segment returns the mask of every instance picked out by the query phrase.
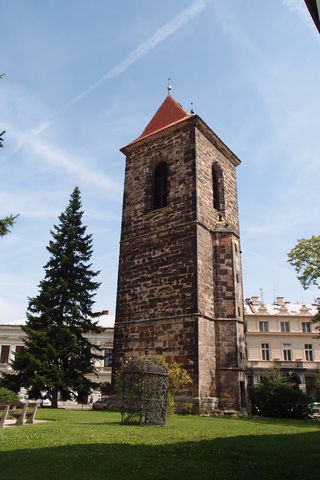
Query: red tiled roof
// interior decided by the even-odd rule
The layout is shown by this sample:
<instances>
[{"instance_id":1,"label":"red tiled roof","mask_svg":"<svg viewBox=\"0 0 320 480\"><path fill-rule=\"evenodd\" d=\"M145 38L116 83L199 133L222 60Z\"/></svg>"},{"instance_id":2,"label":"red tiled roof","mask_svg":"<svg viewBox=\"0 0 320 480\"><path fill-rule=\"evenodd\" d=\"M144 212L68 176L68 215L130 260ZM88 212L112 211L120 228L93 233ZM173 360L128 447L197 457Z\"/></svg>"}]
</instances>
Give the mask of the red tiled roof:
<instances>
[{"instance_id":1,"label":"red tiled roof","mask_svg":"<svg viewBox=\"0 0 320 480\"><path fill-rule=\"evenodd\" d=\"M141 135L133 142L135 142L169 126L174 124L185 119L189 118L191 115L185 111L183 107L179 103L174 100L172 96L168 95L151 120L145 128Z\"/></svg>"}]
</instances>

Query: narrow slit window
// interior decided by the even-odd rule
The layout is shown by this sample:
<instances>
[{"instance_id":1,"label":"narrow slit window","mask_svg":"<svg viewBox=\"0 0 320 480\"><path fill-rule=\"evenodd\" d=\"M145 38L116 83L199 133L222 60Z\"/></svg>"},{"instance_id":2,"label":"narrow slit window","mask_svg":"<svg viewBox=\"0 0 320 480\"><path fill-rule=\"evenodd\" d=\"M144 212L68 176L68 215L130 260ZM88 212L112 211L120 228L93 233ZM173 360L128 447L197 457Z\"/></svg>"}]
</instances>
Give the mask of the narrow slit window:
<instances>
[{"instance_id":1,"label":"narrow slit window","mask_svg":"<svg viewBox=\"0 0 320 480\"><path fill-rule=\"evenodd\" d=\"M219 179L218 178L217 173L214 167L212 169L212 178L213 198L213 206L216 210L220 211L221 210L220 191Z\"/></svg>"},{"instance_id":2,"label":"narrow slit window","mask_svg":"<svg viewBox=\"0 0 320 480\"><path fill-rule=\"evenodd\" d=\"M153 211L167 206L167 193L168 195L167 189L168 179L167 164L164 162L160 162L157 166L154 172L153 185Z\"/></svg>"}]
</instances>

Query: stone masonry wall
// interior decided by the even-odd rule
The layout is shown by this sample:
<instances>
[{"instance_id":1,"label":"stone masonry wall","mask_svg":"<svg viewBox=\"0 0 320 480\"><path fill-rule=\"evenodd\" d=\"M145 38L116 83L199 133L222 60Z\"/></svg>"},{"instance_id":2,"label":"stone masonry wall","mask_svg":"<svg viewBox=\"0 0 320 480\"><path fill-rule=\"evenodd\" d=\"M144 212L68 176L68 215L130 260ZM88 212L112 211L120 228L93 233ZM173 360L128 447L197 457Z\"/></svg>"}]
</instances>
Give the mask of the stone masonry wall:
<instances>
[{"instance_id":1,"label":"stone masonry wall","mask_svg":"<svg viewBox=\"0 0 320 480\"><path fill-rule=\"evenodd\" d=\"M115 337L114 350L121 352L121 355L117 355L113 367L115 373L121 366L122 362L131 358L137 358L142 355L146 354L153 355L163 355L168 362L175 360L181 365L184 370L188 372L193 380L193 383L184 387L180 393L191 399L198 396L198 342L197 317L182 317L173 319L159 319L156 321L150 321L121 323L117 325L117 334Z\"/></svg>"},{"instance_id":2,"label":"stone masonry wall","mask_svg":"<svg viewBox=\"0 0 320 480\"><path fill-rule=\"evenodd\" d=\"M207 318L198 317L198 332L199 352L198 356L199 366L199 397L215 397L217 392L216 389L216 350L215 341L216 343L215 334L215 322Z\"/></svg>"},{"instance_id":3,"label":"stone masonry wall","mask_svg":"<svg viewBox=\"0 0 320 480\"><path fill-rule=\"evenodd\" d=\"M224 192L224 204L225 206L223 214L224 218L229 222L236 233L239 233L238 207L236 179L236 171L235 167L208 139L199 129L196 129L196 153L197 201L197 220L211 230L213 230L219 218L219 212L213 208L212 167L214 163L217 163L221 169L223 174Z\"/></svg>"},{"instance_id":4,"label":"stone masonry wall","mask_svg":"<svg viewBox=\"0 0 320 480\"><path fill-rule=\"evenodd\" d=\"M180 128L158 140L140 147L127 157L123 209L116 315L118 321L136 320L180 315L184 313L193 313L197 311L196 279L196 234L194 225L195 211L194 135L189 128ZM168 166L168 206L157 210L151 211L152 175L155 167L159 161L166 161Z\"/></svg>"}]
</instances>

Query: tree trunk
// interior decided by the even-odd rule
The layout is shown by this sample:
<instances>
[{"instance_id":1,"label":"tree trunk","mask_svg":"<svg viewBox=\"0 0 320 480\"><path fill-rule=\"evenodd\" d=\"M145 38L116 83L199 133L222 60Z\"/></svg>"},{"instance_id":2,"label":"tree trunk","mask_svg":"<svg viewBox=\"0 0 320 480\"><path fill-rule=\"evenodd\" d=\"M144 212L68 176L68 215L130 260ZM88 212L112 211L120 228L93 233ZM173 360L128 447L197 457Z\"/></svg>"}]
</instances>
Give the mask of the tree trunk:
<instances>
[{"instance_id":1,"label":"tree trunk","mask_svg":"<svg viewBox=\"0 0 320 480\"><path fill-rule=\"evenodd\" d=\"M54 408L58 408L58 392L59 392L58 388L54 388L52 392L52 407Z\"/></svg>"}]
</instances>

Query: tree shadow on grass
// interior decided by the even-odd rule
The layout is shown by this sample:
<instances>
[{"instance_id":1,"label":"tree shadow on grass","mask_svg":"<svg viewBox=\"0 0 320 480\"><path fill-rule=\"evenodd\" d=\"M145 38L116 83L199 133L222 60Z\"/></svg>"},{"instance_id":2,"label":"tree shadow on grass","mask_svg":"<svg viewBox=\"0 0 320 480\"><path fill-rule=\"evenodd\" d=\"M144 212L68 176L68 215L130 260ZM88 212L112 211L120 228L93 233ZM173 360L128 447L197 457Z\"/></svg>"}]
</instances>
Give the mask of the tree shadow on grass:
<instances>
[{"instance_id":1,"label":"tree shadow on grass","mask_svg":"<svg viewBox=\"0 0 320 480\"><path fill-rule=\"evenodd\" d=\"M197 479L238 480L274 480L288 478L292 480L318 480L320 468L320 434L316 432L289 435L242 436L192 442L173 443L157 445L137 445L108 443L100 444L81 444L35 449L9 451L0 453L0 480L14 480L23 478L25 480L49 480L53 479L76 480L80 479L93 480L126 480L130 479L175 480Z\"/></svg>"}]
</instances>

